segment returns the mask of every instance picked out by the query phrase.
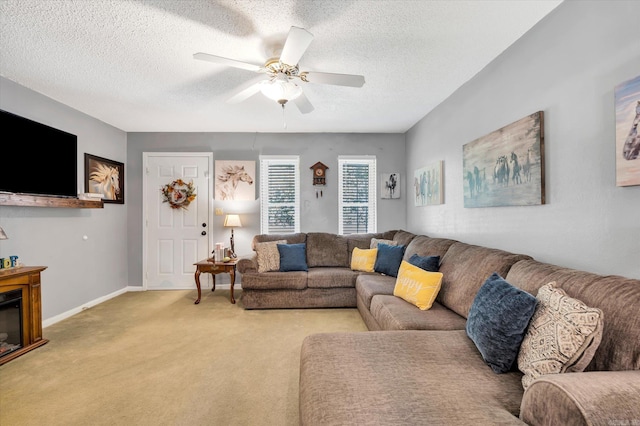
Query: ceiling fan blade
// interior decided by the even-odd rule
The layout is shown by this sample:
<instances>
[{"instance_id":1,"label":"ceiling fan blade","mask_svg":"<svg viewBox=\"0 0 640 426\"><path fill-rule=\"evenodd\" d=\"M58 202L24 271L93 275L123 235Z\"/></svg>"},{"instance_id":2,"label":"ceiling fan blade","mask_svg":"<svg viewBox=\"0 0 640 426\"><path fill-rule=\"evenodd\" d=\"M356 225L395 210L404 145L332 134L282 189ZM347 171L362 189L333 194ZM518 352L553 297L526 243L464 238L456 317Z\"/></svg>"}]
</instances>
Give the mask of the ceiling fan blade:
<instances>
[{"instance_id":1,"label":"ceiling fan blade","mask_svg":"<svg viewBox=\"0 0 640 426\"><path fill-rule=\"evenodd\" d=\"M224 65L256 72L260 72L262 69L262 67L254 64L243 62L232 59L222 57L200 52L193 54L193 58L199 60L206 61L218 64Z\"/></svg>"},{"instance_id":2,"label":"ceiling fan blade","mask_svg":"<svg viewBox=\"0 0 640 426\"><path fill-rule=\"evenodd\" d=\"M226 102L229 104L236 104L241 102L260 92L260 88L262 81L268 80L265 76L261 76L250 80L237 88L233 96L230 97Z\"/></svg>"},{"instance_id":3,"label":"ceiling fan blade","mask_svg":"<svg viewBox=\"0 0 640 426\"><path fill-rule=\"evenodd\" d=\"M318 84L325 84L355 87L362 87L365 82L364 76L359 75L341 74L318 72L301 72L301 78L306 82Z\"/></svg>"},{"instance_id":4,"label":"ceiling fan blade","mask_svg":"<svg viewBox=\"0 0 640 426\"><path fill-rule=\"evenodd\" d=\"M293 66L297 65L299 61L309 46L313 39L313 35L305 29L293 26L292 26L285 41L280 58L280 62Z\"/></svg>"},{"instance_id":5,"label":"ceiling fan blade","mask_svg":"<svg viewBox=\"0 0 640 426\"><path fill-rule=\"evenodd\" d=\"M296 98L293 101L296 106L300 111L301 113L306 114L312 112L314 109L313 105L310 102L303 92Z\"/></svg>"}]
</instances>

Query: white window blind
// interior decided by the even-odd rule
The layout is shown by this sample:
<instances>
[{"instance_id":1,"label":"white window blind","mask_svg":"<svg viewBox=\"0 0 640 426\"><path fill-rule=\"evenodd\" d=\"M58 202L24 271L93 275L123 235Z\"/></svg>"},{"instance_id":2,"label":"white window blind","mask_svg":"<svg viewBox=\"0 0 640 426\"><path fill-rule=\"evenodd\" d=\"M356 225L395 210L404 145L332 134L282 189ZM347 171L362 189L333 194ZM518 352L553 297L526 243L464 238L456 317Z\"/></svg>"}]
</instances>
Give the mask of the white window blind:
<instances>
[{"instance_id":1,"label":"white window blind","mask_svg":"<svg viewBox=\"0 0 640 426\"><path fill-rule=\"evenodd\" d=\"M299 160L298 156L260 156L260 196L261 234L283 234L300 232L300 197Z\"/></svg>"},{"instance_id":2,"label":"white window blind","mask_svg":"<svg viewBox=\"0 0 640 426\"><path fill-rule=\"evenodd\" d=\"M361 156L357 157L345 156L340 156L338 160L339 166L338 172L339 176L339 234L366 233L377 232L376 211L376 156Z\"/></svg>"}]
</instances>

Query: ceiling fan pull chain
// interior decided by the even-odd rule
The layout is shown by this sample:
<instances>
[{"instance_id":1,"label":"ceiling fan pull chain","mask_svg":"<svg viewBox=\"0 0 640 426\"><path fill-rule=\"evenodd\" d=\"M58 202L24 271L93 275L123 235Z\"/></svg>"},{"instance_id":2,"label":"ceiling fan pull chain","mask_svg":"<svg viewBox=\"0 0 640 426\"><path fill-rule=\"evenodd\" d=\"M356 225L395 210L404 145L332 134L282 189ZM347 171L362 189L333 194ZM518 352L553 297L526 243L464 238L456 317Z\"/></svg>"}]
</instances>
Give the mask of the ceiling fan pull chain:
<instances>
[{"instance_id":1,"label":"ceiling fan pull chain","mask_svg":"<svg viewBox=\"0 0 640 426\"><path fill-rule=\"evenodd\" d=\"M283 128L286 129L287 127L285 113L285 103L283 103L281 104L282 108L283 124Z\"/></svg>"}]
</instances>

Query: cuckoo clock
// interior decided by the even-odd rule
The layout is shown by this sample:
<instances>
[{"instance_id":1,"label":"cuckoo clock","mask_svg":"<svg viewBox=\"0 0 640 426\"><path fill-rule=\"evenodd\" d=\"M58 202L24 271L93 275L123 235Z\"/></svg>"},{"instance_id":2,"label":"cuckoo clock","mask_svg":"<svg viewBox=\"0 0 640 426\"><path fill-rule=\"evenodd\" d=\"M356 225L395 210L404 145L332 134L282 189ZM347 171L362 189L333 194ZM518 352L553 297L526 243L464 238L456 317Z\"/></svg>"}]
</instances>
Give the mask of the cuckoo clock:
<instances>
[{"instance_id":1,"label":"cuckoo clock","mask_svg":"<svg viewBox=\"0 0 640 426\"><path fill-rule=\"evenodd\" d=\"M313 170L313 185L326 185L326 170L329 168L321 162L318 162L309 168Z\"/></svg>"}]
</instances>

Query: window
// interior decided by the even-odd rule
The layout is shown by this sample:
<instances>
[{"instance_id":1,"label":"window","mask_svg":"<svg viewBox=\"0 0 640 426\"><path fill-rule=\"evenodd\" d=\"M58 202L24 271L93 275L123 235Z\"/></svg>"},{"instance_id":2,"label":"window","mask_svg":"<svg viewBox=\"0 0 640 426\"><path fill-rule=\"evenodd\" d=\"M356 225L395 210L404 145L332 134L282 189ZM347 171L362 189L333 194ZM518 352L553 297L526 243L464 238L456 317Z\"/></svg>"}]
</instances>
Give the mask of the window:
<instances>
[{"instance_id":1,"label":"window","mask_svg":"<svg viewBox=\"0 0 640 426\"><path fill-rule=\"evenodd\" d=\"M339 234L345 234L377 232L376 213L376 156L361 156L357 157L341 156L338 160L339 168L338 172L339 176Z\"/></svg>"},{"instance_id":2,"label":"window","mask_svg":"<svg viewBox=\"0 0 640 426\"><path fill-rule=\"evenodd\" d=\"M260 156L260 198L261 234L280 234L300 232L300 197L299 160L298 156Z\"/></svg>"}]
</instances>

